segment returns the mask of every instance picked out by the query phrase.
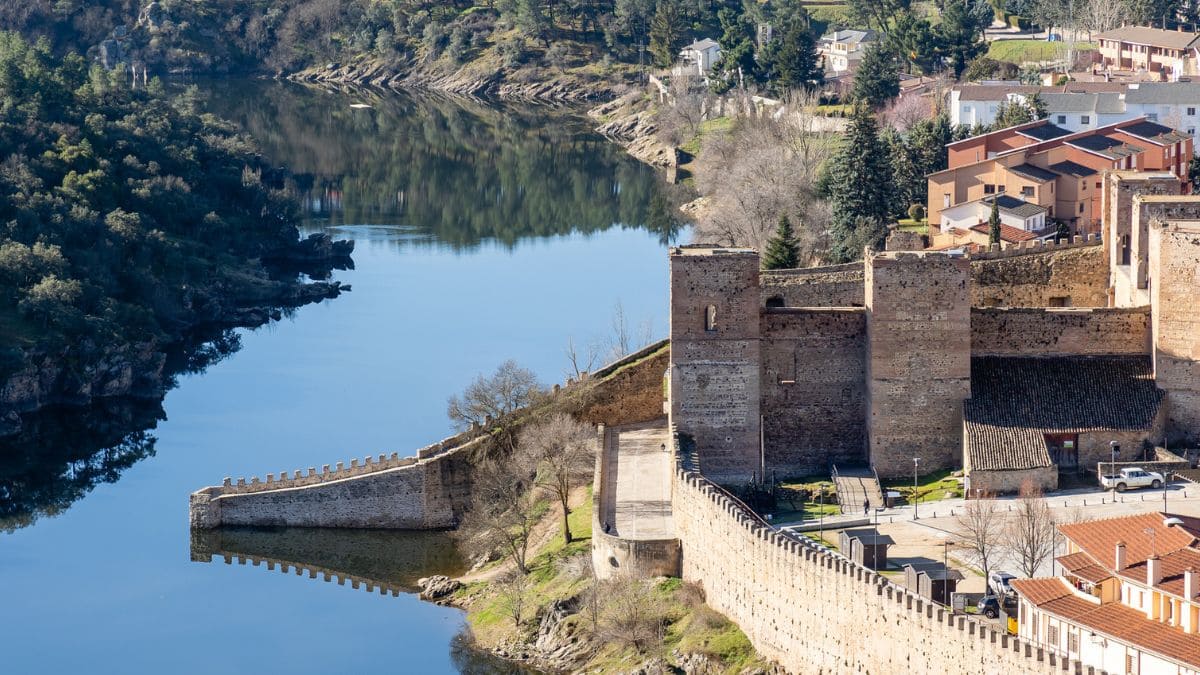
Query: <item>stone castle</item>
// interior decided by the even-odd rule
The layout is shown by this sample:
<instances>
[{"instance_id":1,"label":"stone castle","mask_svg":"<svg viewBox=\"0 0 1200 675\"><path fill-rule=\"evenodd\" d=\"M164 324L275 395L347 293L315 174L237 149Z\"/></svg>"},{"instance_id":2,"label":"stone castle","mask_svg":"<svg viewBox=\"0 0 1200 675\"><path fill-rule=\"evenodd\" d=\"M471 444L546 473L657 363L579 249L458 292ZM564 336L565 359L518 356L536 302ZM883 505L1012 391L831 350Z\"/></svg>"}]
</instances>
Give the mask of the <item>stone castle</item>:
<instances>
[{"instance_id":1,"label":"stone castle","mask_svg":"<svg viewBox=\"0 0 1200 675\"><path fill-rule=\"evenodd\" d=\"M970 255L964 252L892 251L868 255L862 264L761 272L756 251L693 245L671 249L671 312L670 414L672 424L695 444L701 473L719 483L743 483L764 478L828 474L832 465L869 465L884 479L962 467L971 492L1009 492L1031 478L1045 488L1057 487L1059 471L1082 471L1110 458L1110 441L1119 442L1123 460L1156 460L1156 448L1194 442L1200 432L1200 210L1200 197L1178 195L1179 182L1157 173L1115 171L1105 176L1103 236L1055 244L1048 242Z\"/></svg>"}]
</instances>

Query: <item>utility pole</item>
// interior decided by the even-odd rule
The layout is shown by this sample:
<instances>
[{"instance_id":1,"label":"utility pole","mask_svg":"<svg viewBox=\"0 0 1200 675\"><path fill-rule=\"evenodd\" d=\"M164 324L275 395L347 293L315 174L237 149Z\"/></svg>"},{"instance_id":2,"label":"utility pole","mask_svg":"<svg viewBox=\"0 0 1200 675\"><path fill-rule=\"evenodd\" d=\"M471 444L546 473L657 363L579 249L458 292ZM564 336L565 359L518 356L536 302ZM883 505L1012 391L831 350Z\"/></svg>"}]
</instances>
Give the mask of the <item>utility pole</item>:
<instances>
[{"instance_id":1,"label":"utility pole","mask_svg":"<svg viewBox=\"0 0 1200 675\"><path fill-rule=\"evenodd\" d=\"M1110 474L1115 476L1116 472L1115 462L1120 450L1118 442L1114 440L1110 442L1111 457L1110 468ZM1113 483L1112 494L1113 502L1116 503L1116 486L1117 482L1114 477Z\"/></svg>"}]
</instances>

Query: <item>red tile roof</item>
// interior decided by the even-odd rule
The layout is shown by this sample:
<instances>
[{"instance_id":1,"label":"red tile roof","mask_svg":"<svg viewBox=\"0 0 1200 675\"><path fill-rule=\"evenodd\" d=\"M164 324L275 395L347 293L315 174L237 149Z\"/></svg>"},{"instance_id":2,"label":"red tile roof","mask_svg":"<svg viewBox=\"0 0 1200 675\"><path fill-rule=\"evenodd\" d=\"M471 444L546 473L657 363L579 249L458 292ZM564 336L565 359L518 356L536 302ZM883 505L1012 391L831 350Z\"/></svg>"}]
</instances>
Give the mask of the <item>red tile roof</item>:
<instances>
[{"instance_id":1,"label":"red tile roof","mask_svg":"<svg viewBox=\"0 0 1200 675\"><path fill-rule=\"evenodd\" d=\"M1200 550L1193 548L1185 548L1160 556L1161 581L1153 587L1166 593L1180 597L1184 597L1184 572L1188 569L1193 569L1200 573ZM1146 561L1128 567L1119 574L1121 576L1143 585L1147 582Z\"/></svg>"},{"instance_id":2,"label":"red tile roof","mask_svg":"<svg viewBox=\"0 0 1200 675\"><path fill-rule=\"evenodd\" d=\"M1049 577L1049 578L1015 579L1010 581L1011 587L1020 595L1035 605L1040 606L1051 601L1069 596L1073 596L1073 592L1060 577Z\"/></svg>"},{"instance_id":3,"label":"red tile roof","mask_svg":"<svg viewBox=\"0 0 1200 675\"><path fill-rule=\"evenodd\" d=\"M1111 578L1112 574L1083 551L1058 557L1057 562L1070 574L1092 583L1098 583L1106 579Z\"/></svg>"},{"instance_id":4,"label":"red tile roof","mask_svg":"<svg viewBox=\"0 0 1200 675\"><path fill-rule=\"evenodd\" d=\"M1000 225L1000 236L1002 241L1013 243L1033 240L1037 239L1037 235L1031 232L1002 223ZM970 228L972 230L986 234L990 234L990 225L987 223L981 223Z\"/></svg>"},{"instance_id":5,"label":"red tile roof","mask_svg":"<svg viewBox=\"0 0 1200 675\"><path fill-rule=\"evenodd\" d=\"M1189 523L1200 526L1200 522L1193 518L1186 519L1184 526L1163 526L1163 519L1174 515L1155 512L1136 515L1060 525L1058 529L1064 536L1110 571L1115 569L1115 547L1118 542L1125 542L1125 563L1127 567L1143 562L1150 556L1152 540L1146 529L1154 530L1153 544L1155 553L1161 556L1193 545L1196 541L1195 531L1189 528Z\"/></svg>"}]
</instances>

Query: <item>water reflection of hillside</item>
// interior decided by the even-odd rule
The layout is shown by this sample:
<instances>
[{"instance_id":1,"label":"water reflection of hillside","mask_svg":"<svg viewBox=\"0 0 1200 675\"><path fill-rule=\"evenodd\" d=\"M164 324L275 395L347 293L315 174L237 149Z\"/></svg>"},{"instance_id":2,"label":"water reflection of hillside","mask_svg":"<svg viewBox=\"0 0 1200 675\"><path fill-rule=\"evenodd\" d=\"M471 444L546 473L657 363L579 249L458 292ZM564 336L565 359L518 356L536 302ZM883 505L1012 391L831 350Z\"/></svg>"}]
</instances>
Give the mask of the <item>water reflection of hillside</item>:
<instances>
[{"instance_id":1,"label":"water reflection of hillside","mask_svg":"<svg viewBox=\"0 0 1200 675\"><path fill-rule=\"evenodd\" d=\"M465 249L490 239L511 246L521 238L595 232L618 226L646 228L659 233L665 243L680 227L663 182L650 169L633 160L609 142L588 131L586 119L545 108L492 107L475 101L402 93L332 93L287 83L212 84L208 101L215 112L239 123L262 145L264 153L293 170L296 191L313 216L333 224L401 224L429 237L404 240L404 246L429 242ZM372 109L351 109L351 102L368 100Z\"/></svg>"},{"instance_id":2,"label":"water reflection of hillside","mask_svg":"<svg viewBox=\"0 0 1200 675\"><path fill-rule=\"evenodd\" d=\"M350 586L380 593L416 592L418 578L438 574L458 575L466 569L449 533L382 530L362 530L303 528L223 528L215 530L192 530L191 557L196 562L220 561L252 565Z\"/></svg>"}]
</instances>

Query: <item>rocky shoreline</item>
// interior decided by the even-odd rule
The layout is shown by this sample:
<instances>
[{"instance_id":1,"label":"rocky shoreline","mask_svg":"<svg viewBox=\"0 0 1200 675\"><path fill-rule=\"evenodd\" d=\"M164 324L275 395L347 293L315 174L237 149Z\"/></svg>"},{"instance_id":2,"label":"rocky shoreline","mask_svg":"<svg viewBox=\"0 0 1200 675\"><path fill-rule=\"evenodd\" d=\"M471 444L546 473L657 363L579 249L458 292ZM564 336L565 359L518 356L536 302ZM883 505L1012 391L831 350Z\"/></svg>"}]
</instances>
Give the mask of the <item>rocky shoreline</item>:
<instances>
[{"instance_id":1,"label":"rocky shoreline","mask_svg":"<svg viewBox=\"0 0 1200 675\"><path fill-rule=\"evenodd\" d=\"M254 328L282 318L283 310L335 297L352 289L349 285L334 281L281 281L268 278L264 272L262 277L247 281L238 288L196 289L189 299L189 314L170 339L105 345L86 340L55 351L32 347L24 353L21 366L0 381L0 438L20 433L22 426L22 417L51 406L87 407L97 400L114 398L159 399L166 393L171 379L165 370L169 348L198 333L227 328ZM354 246L353 241L333 241L328 235L316 234L271 257L276 262L303 267L330 268L339 263L346 264Z\"/></svg>"}]
</instances>

